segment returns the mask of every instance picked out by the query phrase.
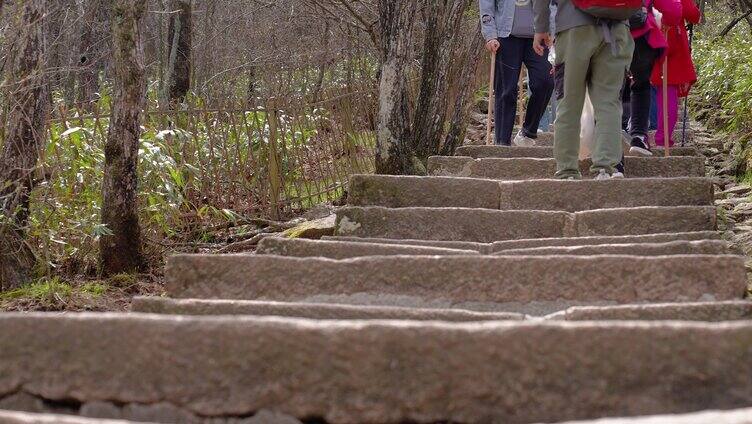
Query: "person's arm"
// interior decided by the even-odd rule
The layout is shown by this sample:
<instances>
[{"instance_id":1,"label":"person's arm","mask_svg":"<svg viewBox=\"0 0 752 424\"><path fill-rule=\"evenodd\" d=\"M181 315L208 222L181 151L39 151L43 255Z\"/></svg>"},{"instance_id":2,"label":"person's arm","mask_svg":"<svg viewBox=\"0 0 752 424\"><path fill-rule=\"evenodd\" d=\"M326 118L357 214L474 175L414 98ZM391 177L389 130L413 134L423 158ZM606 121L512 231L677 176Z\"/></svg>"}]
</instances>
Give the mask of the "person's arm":
<instances>
[{"instance_id":1,"label":"person's arm","mask_svg":"<svg viewBox=\"0 0 752 424\"><path fill-rule=\"evenodd\" d=\"M681 25L683 21L682 12L682 0L654 0L653 7L660 12L662 16L661 21L662 25L667 26L674 26Z\"/></svg>"},{"instance_id":2,"label":"person's arm","mask_svg":"<svg viewBox=\"0 0 752 424\"><path fill-rule=\"evenodd\" d=\"M495 0L479 0L479 4L481 23L481 31L484 38L487 42L498 38L498 34L495 19L496 7Z\"/></svg>"},{"instance_id":3,"label":"person's arm","mask_svg":"<svg viewBox=\"0 0 752 424\"><path fill-rule=\"evenodd\" d=\"M689 23L694 24L700 24L702 17L701 12L693 0L682 0L683 16Z\"/></svg>"},{"instance_id":4,"label":"person's arm","mask_svg":"<svg viewBox=\"0 0 752 424\"><path fill-rule=\"evenodd\" d=\"M531 0L533 8L535 35L533 45L533 47L536 53L542 56L545 52L545 47L551 47L552 43L553 43L550 32L551 28L550 19L551 15L550 10L550 0Z\"/></svg>"}]
</instances>

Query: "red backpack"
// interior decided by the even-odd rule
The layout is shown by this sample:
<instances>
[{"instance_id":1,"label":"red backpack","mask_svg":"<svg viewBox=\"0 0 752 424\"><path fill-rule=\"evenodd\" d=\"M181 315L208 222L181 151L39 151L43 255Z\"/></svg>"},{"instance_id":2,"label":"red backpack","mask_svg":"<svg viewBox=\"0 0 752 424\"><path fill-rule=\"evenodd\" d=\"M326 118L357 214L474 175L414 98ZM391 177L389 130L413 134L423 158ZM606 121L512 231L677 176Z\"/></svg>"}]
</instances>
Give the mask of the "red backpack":
<instances>
[{"instance_id":1,"label":"red backpack","mask_svg":"<svg viewBox=\"0 0 752 424\"><path fill-rule=\"evenodd\" d=\"M613 20L624 20L628 19L637 12L643 8L643 0L572 0L574 5L580 10L597 18Z\"/></svg>"}]
</instances>

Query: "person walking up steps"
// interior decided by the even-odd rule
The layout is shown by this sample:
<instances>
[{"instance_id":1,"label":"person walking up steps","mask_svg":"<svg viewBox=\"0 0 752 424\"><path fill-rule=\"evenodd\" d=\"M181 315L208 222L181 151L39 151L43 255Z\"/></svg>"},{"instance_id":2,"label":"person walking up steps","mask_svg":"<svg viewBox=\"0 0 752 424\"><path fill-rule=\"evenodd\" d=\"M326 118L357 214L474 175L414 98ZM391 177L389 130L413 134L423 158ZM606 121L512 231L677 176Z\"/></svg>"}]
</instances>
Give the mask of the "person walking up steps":
<instances>
[{"instance_id":1,"label":"person walking up steps","mask_svg":"<svg viewBox=\"0 0 752 424\"><path fill-rule=\"evenodd\" d=\"M487 42L486 47L490 52L497 52L495 86L496 97L495 108L495 143L502 145L511 145L519 94L518 85L522 64L528 68L529 84L532 94L527 105L527 110L523 126L514 139L514 145L527 147L534 146L540 121L549 103L553 90L553 78L551 74L551 65L547 59L547 54L543 57L536 54L533 48L533 13L531 0L479 0L481 13L482 33Z\"/></svg>"},{"instance_id":2,"label":"person walking up steps","mask_svg":"<svg viewBox=\"0 0 752 424\"><path fill-rule=\"evenodd\" d=\"M555 126L554 154L557 164L556 177L562 179L581 179L579 167L580 123L586 92L589 93L595 111L596 129L596 141L592 156L593 165L591 169L596 179L624 178L624 174L616 169L622 157L621 138L621 117L622 113L621 90L628 67L631 61L634 45L626 21L600 19L576 7L573 0L558 0L558 9L556 13L556 36L555 87L558 104ZM548 0L533 0L535 35L534 48L542 57L553 43L550 31L551 6ZM632 9L625 17L632 14Z\"/></svg>"},{"instance_id":3,"label":"person walking up steps","mask_svg":"<svg viewBox=\"0 0 752 424\"><path fill-rule=\"evenodd\" d=\"M653 13L653 7L661 13L664 24L677 25L682 22L682 9L681 0L645 0L645 6L630 18L631 35L635 41L635 49L630 68L630 76L625 84L624 91L629 107L625 107L625 111L623 119L623 128L626 132L626 140L630 145L630 153L646 156L652 156L648 139L651 96L651 86L650 81L655 62L666 50L668 44Z\"/></svg>"},{"instance_id":4,"label":"person walking up steps","mask_svg":"<svg viewBox=\"0 0 752 424\"><path fill-rule=\"evenodd\" d=\"M674 25L667 21L663 21L663 27L667 31L668 51L666 56L655 64L651 78L651 83L658 88L657 104L658 108L658 127L655 142L659 146L664 146L664 131L668 131L669 139L669 146L673 146L673 132L678 119L678 98L688 96L691 88L697 80L697 76L694 64L692 60L687 31L683 24L685 20L690 23L697 24L701 21L701 13L693 0L681 0L682 8L682 19ZM662 86L663 80L662 69L664 60L668 60L668 115L669 125L668 129L664 129L663 93Z\"/></svg>"}]
</instances>

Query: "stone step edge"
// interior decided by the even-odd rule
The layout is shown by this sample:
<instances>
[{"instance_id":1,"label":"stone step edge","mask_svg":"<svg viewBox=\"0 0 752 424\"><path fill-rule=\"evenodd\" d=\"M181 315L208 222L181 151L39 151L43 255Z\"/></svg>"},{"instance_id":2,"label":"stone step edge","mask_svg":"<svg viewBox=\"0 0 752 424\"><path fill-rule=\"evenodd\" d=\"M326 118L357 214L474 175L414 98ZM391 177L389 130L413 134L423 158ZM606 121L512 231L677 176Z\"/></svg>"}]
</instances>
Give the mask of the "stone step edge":
<instances>
[{"instance_id":1,"label":"stone step edge","mask_svg":"<svg viewBox=\"0 0 752 424\"><path fill-rule=\"evenodd\" d=\"M752 322L752 300L734 300L733 301L699 302L648 303L607 306L578 306L547 315L541 318L551 321L631 321L635 320L644 321L684 321L688 319L669 317L680 315L685 317L689 314L697 314L707 310L727 312L740 311L749 314L749 318L739 318L739 320ZM703 319L692 319L689 321L716 322ZM662 313L667 318L650 318ZM718 319L717 322L730 321L727 319ZM644 316L649 313L649 317Z\"/></svg>"},{"instance_id":2,"label":"stone step edge","mask_svg":"<svg viewBox=\"0 0 752 424\"><path fill-rule=\"evenodd\" d=\"M261 241L257 247L256 254L265 255L275 255L301 257L329 257L335 259L364 256L407 255L433 255L440 256L463 255L476 255L481 254L479 250L458 249L383 243L364 243L352 241L322 240L294 239L274 237L268 237Z\"/></svg>"},{"instance_id":3,"label":"stone step edge","mask_svg":"<svg viewBox=\"0 0 752 424\"><path fill-rule=\"evenodd\" d=\"M732 254L729 244L725 241L717 240L683 241L683 240L669 242L657 243L634 243L587 245L580 245L522 248L518 249L508 249L493 254L496 256L554 256L613 255L655 256L700 254L698 255Z\"/></svg>"},{"instance_id":4,"label":"stone step edge","mask_svg":"<svg viewBox=\"0 0 752 424\"><path fill-rule=\"evenodd\" d=\"M483 312L460 309L442 309L357 305L324 303L290 302L208 299L178 299L159 297L137 296L133 300L130 312L178 315L236 315L271 316L325 320L383 320L438 321L461 322L523 320L528 317L524 314L497 312ZM216 313L224 309L229 313Z\"/></svg>"},{"instance_id":5,"label":"stone step edge","mask_svg":"<svg viewBox=\"0 0 752 424\"><path fill-rule=\"evenodd\" d=\"M707 411L678 415L665 415L638 417L612 418L608 418L586 421L569 421L561 424L752 424L752 408L725 411L721 410Z\"/></svg>"},{"instance_id":6,"label":"stone step edge","mask_svg":"<svg viewBox=\"0 0 752 424\"><path fill-rule=\"evenodd\" d=\"M703 232L667 233L650 234L633 236L601 236L531 239L524 239L491 243L483 243L455 241L440 241L409 239L393 239L339 236L324 236L321 240L346 241L365 243L388 244L425 246L456 246L449 249L470 250L476 250L483 254L492 254L510 249L530 248L531 247L513 247L534 244L532 248L539 247L561 247L573 245L580 246L594 246L602 244L625 244L622 242L645 243L655 243L652 240L677 236L671 240L684 241L721 240L721 235L713 230ZM537 246L544 243L566 243L574 244L556 244ZM646 242L638 242L637 239L646 239ZM512 246L511 248L504 246Z\"/></svg>"},{"instance_id":7,"label":"stone step edge","mask_svg":"<svg viewBox=\"0 0 752 424\"><path fill-rule=\"evenodd\" d=\"M24 388L53 400L140 402L144 404L163 402L188 408L196 415L217 417L246 415L267 407L299 418L315 416L330 422L456 421L461 422L548 422L626 414L641 415L697 411L701 408L742 407L752 402L752 350L752 323L568 323L540 322L438 323L342 321L325 323L298 319L231 317L198 318L133 314L81 314L59 315L21 313L0 315L0 375L4 375L5 391L16 390L22 381ZM561 385L567 381L602 381L610 390L584 385ZM682 397L676 398L674 383L682 380ZM206 340L222 341L213 348L207 348ZM717 396L722 388L735 397ZM650 391L634 390L635 385L650 387ZM67 366L50 367L56 360ZM673 378L656 374L659 369ZM456 378L458 369L463 370L462 378ZM706 378L695 378L701 370Z\"/></svg>"},{"instance_id":8,"label":"stone step edge","mask_svg":"<svg viewBox=\"0 0 752 424\"><path fill-rule=\"evenodd\" d=\"M0 423L3 424L136 424L136 421L128 421L116 419L88 418L79 416L48 413L37 413L10 411L0 410ZM140 421L137 424L155 424L157 423Z\"/></svg>"}]
</instances>

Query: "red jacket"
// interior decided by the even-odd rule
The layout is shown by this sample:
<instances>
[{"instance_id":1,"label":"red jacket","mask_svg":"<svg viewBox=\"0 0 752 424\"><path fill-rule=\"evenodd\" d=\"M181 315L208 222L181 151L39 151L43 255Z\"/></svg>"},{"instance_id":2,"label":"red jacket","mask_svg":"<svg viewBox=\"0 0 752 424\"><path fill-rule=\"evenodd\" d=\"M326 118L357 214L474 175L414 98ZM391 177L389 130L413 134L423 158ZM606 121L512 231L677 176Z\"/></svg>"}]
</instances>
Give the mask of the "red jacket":
<instances>
[{"instance_id":1,"label":"red jacket","mask_svg":"<svg viewBox=\"0 0 752 424\"><path fill-rule=\"evenodd\" d=\"M663 81L662 74L662 69L664 60L668 60L668 84L679 86L679 95L683 97L687 96L692 86L697 80L697 76L690 50L687 31L683 22L679 25L675 25L663 26L664 31L667 31L668 50L666 57L656 61L651 77L651 82L654 86L658 87L662 86ZM701 12L695 4L693 0L682 0L682 14L683 20L693 24L699 23L701 18Z\"/></svg>"}]
</instances>

